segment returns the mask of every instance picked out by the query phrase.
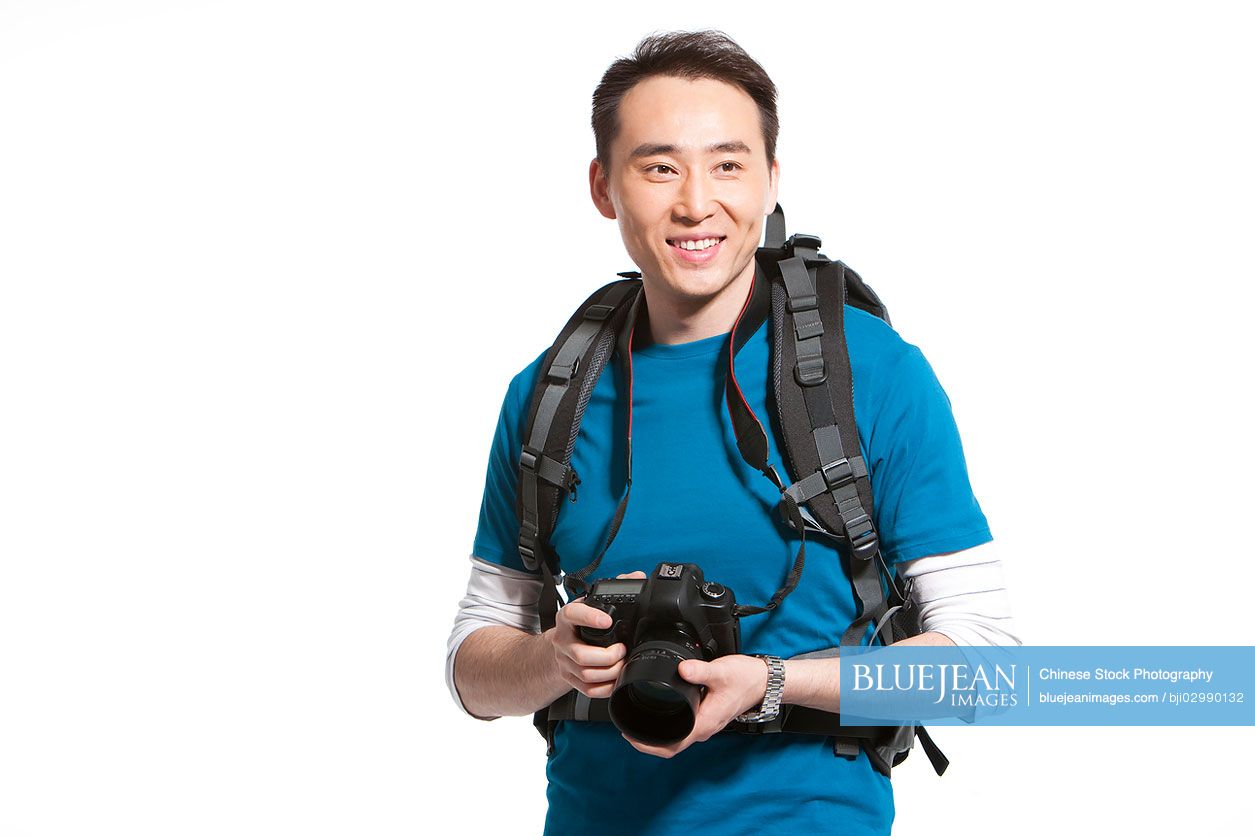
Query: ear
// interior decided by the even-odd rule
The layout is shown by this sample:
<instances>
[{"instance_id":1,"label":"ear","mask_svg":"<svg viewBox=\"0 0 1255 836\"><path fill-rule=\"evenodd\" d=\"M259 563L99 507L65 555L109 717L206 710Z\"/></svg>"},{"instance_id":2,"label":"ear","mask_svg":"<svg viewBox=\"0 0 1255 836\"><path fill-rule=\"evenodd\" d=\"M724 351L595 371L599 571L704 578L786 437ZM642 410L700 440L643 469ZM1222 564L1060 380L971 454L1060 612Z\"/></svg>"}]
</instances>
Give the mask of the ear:
<instances>
[{"instance_id":1,"label":"ear","mask_svg":"<svg viewBox=\"0 0 1255 836\"><path fill-rule=\"evenodd\" d=\"M770 214L774 209L777 203L778 190L779 186L780 169L779 160L777 159L772 162L769 174L769 192L764 214Z\"/></svg>"},{"instance_id":2,"label":"ear","mask_svg":"<svg viewBox=\"0 0 1255 836\"><path fill-rule=\"evenodd\" d=\"M610 197L606 172L598 159L594 158L590 164L589 171L590 191L592 199L599 212L608 219L617 219L613 203Z\"/></svg>"}]
</instances>

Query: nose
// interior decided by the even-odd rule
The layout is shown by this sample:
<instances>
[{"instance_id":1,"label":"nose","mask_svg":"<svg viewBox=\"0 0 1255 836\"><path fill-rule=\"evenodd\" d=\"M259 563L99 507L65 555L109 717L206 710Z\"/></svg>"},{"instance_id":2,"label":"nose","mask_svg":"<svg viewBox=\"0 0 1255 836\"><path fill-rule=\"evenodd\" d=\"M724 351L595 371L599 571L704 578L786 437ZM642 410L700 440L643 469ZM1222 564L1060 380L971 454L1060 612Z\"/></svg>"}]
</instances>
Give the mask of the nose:
<instances>
[{"instance_id":1,"label":"nose","mask_svg":"<svg viewBox=\"0 0 1255 836\"><path fill-rule=\"evenodd\" d=\"M673 210L678 219L699 223L710 216L713 212L713 193L710 185L702 175L690 173L684 180L676 196L676 202Z\"/></svg>"}]
</instances>

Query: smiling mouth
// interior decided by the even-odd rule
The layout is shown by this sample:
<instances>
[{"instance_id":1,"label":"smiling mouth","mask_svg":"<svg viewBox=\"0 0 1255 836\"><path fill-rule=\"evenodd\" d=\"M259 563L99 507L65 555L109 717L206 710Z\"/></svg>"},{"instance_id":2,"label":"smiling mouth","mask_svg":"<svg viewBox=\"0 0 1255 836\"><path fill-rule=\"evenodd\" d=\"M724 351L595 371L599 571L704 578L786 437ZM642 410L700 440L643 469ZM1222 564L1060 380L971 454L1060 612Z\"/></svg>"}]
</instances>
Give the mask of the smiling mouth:
<instances>
[{"instance_id":1,"label":"smiling mouth","mask_svg":"<svg viewBox=\"0 0 1255 836\"><path fill-rule=\"evenodd\" d=\"M676 239L667 239L667 245L685 252L702 252L716 246L721 242L726 239L726 236L713 236L705 239L677 241Z\"/></svg>"}]
</instances>

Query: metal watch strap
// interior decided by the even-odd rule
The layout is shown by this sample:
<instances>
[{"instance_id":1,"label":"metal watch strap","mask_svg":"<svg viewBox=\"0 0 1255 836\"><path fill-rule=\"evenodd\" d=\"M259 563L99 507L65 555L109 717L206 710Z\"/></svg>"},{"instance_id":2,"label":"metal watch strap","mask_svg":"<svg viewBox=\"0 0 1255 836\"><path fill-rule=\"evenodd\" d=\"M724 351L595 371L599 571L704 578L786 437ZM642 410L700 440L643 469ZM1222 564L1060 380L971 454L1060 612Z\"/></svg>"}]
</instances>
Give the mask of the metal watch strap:
<instances>
[{"instance_id":1,"label":"metal watch strap","mask_svg":"<svg viewBox=\"0 0 1255 836\"><path fill-rule=\"evenodd\" d=\"M762 654L750 654L764 660L768 667L768 679L765 693L761 706L756 710L737 716L736 721L747 723L764 723L775 719L780 712L785 673L784 662L780 657Z\"/></svg>"}]
</instances>

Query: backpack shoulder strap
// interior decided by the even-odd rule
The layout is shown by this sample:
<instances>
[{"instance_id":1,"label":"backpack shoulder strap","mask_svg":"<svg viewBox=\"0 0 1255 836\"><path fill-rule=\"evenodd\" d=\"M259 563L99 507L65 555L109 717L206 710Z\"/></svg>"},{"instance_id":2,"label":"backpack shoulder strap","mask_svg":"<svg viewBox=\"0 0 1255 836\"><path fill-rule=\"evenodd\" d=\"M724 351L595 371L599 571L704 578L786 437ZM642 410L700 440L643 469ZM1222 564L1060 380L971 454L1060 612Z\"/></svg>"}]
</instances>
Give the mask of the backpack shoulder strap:
<instances>
[{"instance_id":1,"label":"backpack shoulder strap","mask_svg":"<svg viewBox=\"0 0 1255 836\"><path fill-rule=\"evenodd\" d=\"M860 645L871 626L873 643L879 636L885 644L921 632L917 617L880 555L869 472L861 454L860 434L854 416L852 371L844 324L847 303L889 322L886 306L860 276L840 261L832 262L818 252L821 243L818 237L795 235L777 250L762 254L777 266L779 280L772 287L772 378L787 467L797 480L782 492L787 517L798 518L800 506L806 505L821 529L844 539L849 549L849 573L860 614L841 637L843 646ZM892 767L904 759L917 735L938 776L949 763L921 725L883 729L890 736L864 748L879 771L888 776ZM834 738L835 753L850 744Z\"/></svg>"},{"instance_id":2,"label":"backpack shoulder strap","mask_svg":"<svg viewBox=\"0 0 1255 836\"><path fill-rule=\"evenodd\" d=\"M635 299L642 285L638 279L627 278L607 284L589 296L570 318L543 359L530 403L520 458L518 501L520 524L519 551L525 565L533 571L545 565L556 575L559 563L548 542L561 500L574 490L580 480L569 463L585 405L613 349L616 333L630 302Z\"/></svg>"},{"instance_id":3,"label":"backpack shoulder strap","mask_svg":"<svg viewBox=\"0 0 1255 836\"><path fill-rule=\"evenodd\" d=\"M642 295L639 274L622 272L623 279L608 284L597 290L576 310L545 355L530 402L520 458L517 507L520 522L519 553L526 567L543 575L538 609L542 631L554 627L558 606L555 577L561 574L559 558L549 542L562 500L574 492L580 481L570 462L585 407L627 321L634 312ZM556 723L546 706L535 713L532 722L547 741L548 754L552 755Z\"/></svg>"},{"instance_id":4,"label":"backpack shoulder strap","mask_svg":"<svg viewBox=\"0 0 1255 836\"><path fill-rule=\"evenodd\" d=\"M861 611L844 635L841 644L861 644L868 627L884 629L894 600L887 602L880 578L884 565L880 556L869 473L862 456L853 404L853 379L843 319L850 286L857 284L859 299L883 312L885 307L861 279L840 262L832 262L819 253L819 237L794 234L774 256L774 271L778 277L772 289L773 386L788 471L796 480L782 492L789 516L798 516L793 511L805 506L820 528L843 539L849 547L851 580Z\"/></svg>"},{"instance_id":5,"label":"backpack shoulder strap","mask_svg":"<svg viewBox=\"0 0 1255 836\"><path fill-rule=\"evenodd\" d=\"M524 564L531 570L545 568L552 576L559 573L559 562L548 541L562 500L579 485L579 476L569 465L586 403L613 350L617 333L642 286L638 278L626 278L607 284L589 296L568 321L544 357L530 403L520 457L517 499L520 523L519 550Z\"/></svg>"}]
</instances>

